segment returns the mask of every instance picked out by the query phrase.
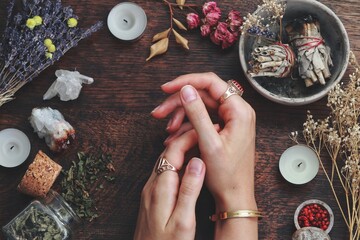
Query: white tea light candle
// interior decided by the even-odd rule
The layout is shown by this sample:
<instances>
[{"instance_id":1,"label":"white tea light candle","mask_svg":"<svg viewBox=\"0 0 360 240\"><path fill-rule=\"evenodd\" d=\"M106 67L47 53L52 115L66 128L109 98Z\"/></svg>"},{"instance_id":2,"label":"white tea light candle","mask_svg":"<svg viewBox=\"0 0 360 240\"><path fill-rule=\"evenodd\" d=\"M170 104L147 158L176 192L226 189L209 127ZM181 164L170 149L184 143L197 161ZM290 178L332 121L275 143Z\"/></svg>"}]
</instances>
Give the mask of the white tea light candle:
<instances>
[{"instance_id":1,"label":"white tea light candle","mask_svg":"<svg viewBox=\"0 0 360 240\"><path fill-rule=\"evenodd\" d=\"M139 39L142 35L145 30L147 23L147 18L144 10L138 5L134 3L128 2L124 2L115 6L110 12L107 19L108 28L113 35L118 38L125 41L133 41Z\"/></svg>"},{"instance_id":2,"label":"white tea light candle","mask_svg":"<svg viewBox=\"0 0 360 240\"><path fill-rule=\"evenodd\" d=\"M312 149L305 145L295 145L285 150L281 156L279 162L279 168L282 175L288 182L295 184L304 184L310 181L317 175L319 168L319 162L318 158L316 154Z\"/></svg>"},{"instance_id":3,"label":"white tea light candle","mask_svg":"<svg viewBox=\"0 0 360 240\"><path fill-rule=\"evenodd\" d=\"M21 164L26 160L29 155L31 146L30 147L30 142L27 136L21 131L17 129L11 128L0 131L0 165L4 167L9 167L7 168L15 167Z\"/></svg>"}]
</instances>

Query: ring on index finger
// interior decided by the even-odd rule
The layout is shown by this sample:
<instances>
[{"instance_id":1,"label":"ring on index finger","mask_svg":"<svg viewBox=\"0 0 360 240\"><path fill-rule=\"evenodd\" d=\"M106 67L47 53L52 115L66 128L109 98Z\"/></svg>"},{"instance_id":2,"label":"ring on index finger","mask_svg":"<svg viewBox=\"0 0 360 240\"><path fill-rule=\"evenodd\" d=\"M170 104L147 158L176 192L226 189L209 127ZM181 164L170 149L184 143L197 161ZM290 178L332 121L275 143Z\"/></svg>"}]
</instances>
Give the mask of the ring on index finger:
<instances>
[{"instance_id":1,"label":"ring on index finger","mask_svg":"<svg viewBox=\"0 0 360 240\"><path fill-rule=\"evenodd\" d=\"M157 162L155 169L155 174L156 172L158 176L159 175L164 172L167 171L172 171L177 173L178 171L164 156L160 156Z\"/></svg>"},{"instance_id":2,"label":"ring on index finger","mask_svg":"<svg viewBox=\"0 0 360 240\"><path fill-rule=\"evenodd\" d=\"M236 94L240 96L241 97L244 91L243 88L237 81L233 80L231 80L227 81L227 83L228 85L226 91L224 93L219 99L220 104L224 103L225 100L231 96Z\"/></svg>"}]
</instances>

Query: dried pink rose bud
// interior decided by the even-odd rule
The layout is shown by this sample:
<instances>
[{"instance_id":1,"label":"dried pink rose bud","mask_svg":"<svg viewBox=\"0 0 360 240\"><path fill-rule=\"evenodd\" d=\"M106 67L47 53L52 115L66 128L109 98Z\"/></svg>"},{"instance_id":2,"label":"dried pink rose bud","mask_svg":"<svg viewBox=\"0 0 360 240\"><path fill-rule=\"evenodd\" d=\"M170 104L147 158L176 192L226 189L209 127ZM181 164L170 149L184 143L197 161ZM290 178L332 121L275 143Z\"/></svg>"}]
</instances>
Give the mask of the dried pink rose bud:
<instances>
[{"instance_id":1,"label":"dried pink rose bud","mask_svg":"<svg viewBox=\"0 0 360 240\"><path fill-rule=\"evenodd\" d=\"M221 45L223 49L227 48L231 46L235 43L238 38L238 36L237 35L230 32L228 28L228 25L224 22L219 22L214 32L211 33L210 36L211 41L217 45Z\"/></svg>"},{"instance_id":2,"label":"dried pink rose bud","mask_svg":"<svg viewBox=\"0 0 360 240\"><path fill-rule=\"evenodd\" d=\"M194 13L189 13L188 15L187 13L186 22L187 20L188 27L189 29L193 29L199 27L200 23L200 19L198 15Z\"/></svg>"},{"instance_id":3,"label":"dried pink rose bud","mask_svg":"<svg viewBox=\"0 0 360 240\"><path fill-rule=\"evenodd\" d=\"M231 46L237 41L238 37L238 35L236 35L230 32L228 32L227 37L223 39L222 44L222 49L225 49Z\"/></svg>"},{"instance_id":4,"label":"dried pink rose bud","mask_svg":"<svg viewBox=\"0 0 360 240\"><path fill-rule=\"evenodd\" d=\"M229 26L231 30L231 31L235 32L239 31L241 26L243 22L243 20L239 12L235 10L231 10L228 15L228 20Z\"/></svg>"},{"instance_id":5,"label":"dried pink rose bud","mask_svg":"<svg viewBox=\"0 0 360 240\"><path fill-rule=\"evenodd\" d=\"M205 17L206 20L205 20L207 24L209 24L211 26L216 26L219 21L221 17L221 12L212 12L208 13Z\"/></svg>"},{"instance_id":6,"label":"dried pink rose bud","mask_svg":"<svg viewBox=\"0 0 360 240\"><path fill-rule=\"evenodd\" d=\"M204 15L206 16L208 13L213 12L220 12L220 10L217 6L217 3L213 1L209 2L204 3L202 10Z\"/></svg>"},{"instance_id":7,"label":"dried pink rose bud","mask_svg":"<svg viewBox=\"0 0 360 240\"><path fill-rule=\"evenodd\" d=\"M211 31L211 26L207 24L205 24L200 27L201 33L202 36L205 37L210 35Z\"/></svg>"}]
</instances>

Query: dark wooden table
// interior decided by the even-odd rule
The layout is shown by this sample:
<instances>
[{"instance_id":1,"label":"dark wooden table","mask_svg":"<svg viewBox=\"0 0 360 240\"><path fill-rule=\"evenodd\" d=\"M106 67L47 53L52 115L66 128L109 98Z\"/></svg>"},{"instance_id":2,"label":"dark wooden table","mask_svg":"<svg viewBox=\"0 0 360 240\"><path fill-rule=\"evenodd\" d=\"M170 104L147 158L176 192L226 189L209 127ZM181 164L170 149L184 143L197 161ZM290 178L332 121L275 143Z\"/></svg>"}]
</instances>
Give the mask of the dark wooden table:
<instances>
[{"instance_id":1,"label":"dark wooden table","mask_svg":"<svg viewBox=\"0 0 360 240\"><path fill-rule=\"evenodd\" d=\"M152 36L156 33L165 30L169 25L168 9L161 1L137 0L147 13L148 25L145 34L139 41L132 43L124 43L112 36L106 26L71 50L55 64L43 72L33 81L17 92L15 100L0 107L0 130L11 127L21 129L31 140L31 153L26 162L20 166L12 169L0 167L0 226L5 225L33 199L17 192L16 187L25 171L39 149L50 155L56 161L67 168L72 160L76 159L76 152L87 150L91 147L100 147L105 151L112 154L117 176L115 184L109 185L103 189L96 191L95 196L100 215L94 222L86 223L77 231L75 239L132 239L136 221L141 190L151 172L157 157L163 148L162 142L167 136L165 129L167 121L154 120L149 114L166 96L160 90L160 85L182 74L193 72L204 72L213 71L225 80L234 78L239 80L246 90L243 96L257 112L257 150L259 159L256 168L256 191L258 206L265 213L265 218L259 222L259 239L289 239L294 231L293 215L297 206L305 200L314 198L326 201L334 209L335 223L330 235L334 239L347 239L346 227L321 169L315 179L306 185L298 186L287 183L280 174L278 168L278 161L281 154L285 149L293 144L288 135L290 131L301 130L308 108L312 111L316 118L327 116L326 98L307 106L291 107L276 104L259 95L247 82L240 67L237 46L224 51L215 46L208 40L202 39L198 31L189 32L184 34L189 40L190 51L184 51L171 38L169 52L146 63ZM76 140L67 151L57 154L51 153L44 141L38 138L29 124L28 118L33 108L47 106L60 110L77 131ZM92 85L84 87L80 96L76 101L62 102L57 98L47 101L42 100L43 95L55 78L54 72L58 69L77 70L96 79ZM339 16L348 31L351 47L360 60L360 5L358 0L320 0ZM98 20L105 20L110 10L119 1L109 0L100 1L92 0L80 0L76 1L64 0L65 5L70 4L80 18L81 26L89 26ZM210 194L204 189L201 195L197 209L198 226L196 239L212 239L212 226L207 217L213 212L213 203ZM240 10L243 14L254 11L261 1L227 1L220 1L220 7L226 12L232 9ZM0 33L4 28L6 1L0 1ZM344 81L349 80L346 73Z\"/></svg>"}]
</instances>

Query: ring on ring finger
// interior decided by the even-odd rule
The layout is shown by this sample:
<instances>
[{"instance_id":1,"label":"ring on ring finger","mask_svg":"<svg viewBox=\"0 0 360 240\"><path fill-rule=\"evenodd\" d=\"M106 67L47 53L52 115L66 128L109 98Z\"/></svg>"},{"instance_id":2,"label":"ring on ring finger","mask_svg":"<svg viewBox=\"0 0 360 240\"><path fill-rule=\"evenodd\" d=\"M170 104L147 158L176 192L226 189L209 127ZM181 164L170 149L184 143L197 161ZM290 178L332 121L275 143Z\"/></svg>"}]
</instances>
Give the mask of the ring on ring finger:
<instances>
[{"instance_id":1,"label":"ring on ring finger","mask_svg":"<svg viewBox=\"0 0 360 240\"><path fill-rule=\"evenodd\" d=\"M159 175L164 172L167 171L172 171L178 173L178 171L165 157L161 155L158 159L156 165L155 170L154 170L157 175Z\"/></svg>"},{"instance_id":2,"label":"ring on ring finger","mask_svg":"<svg viewBox=\"0 0 360 240\"><path fill-rule=\"evenodd\" d=\"M227 88L225 92L223 94L219 99L220 104L224 103L226 99L235 94L240 96L241 97L244 91L243 88L237 81L233 80L229 80L228 82L227 80Z\"/></svg>"}]
</instances>

